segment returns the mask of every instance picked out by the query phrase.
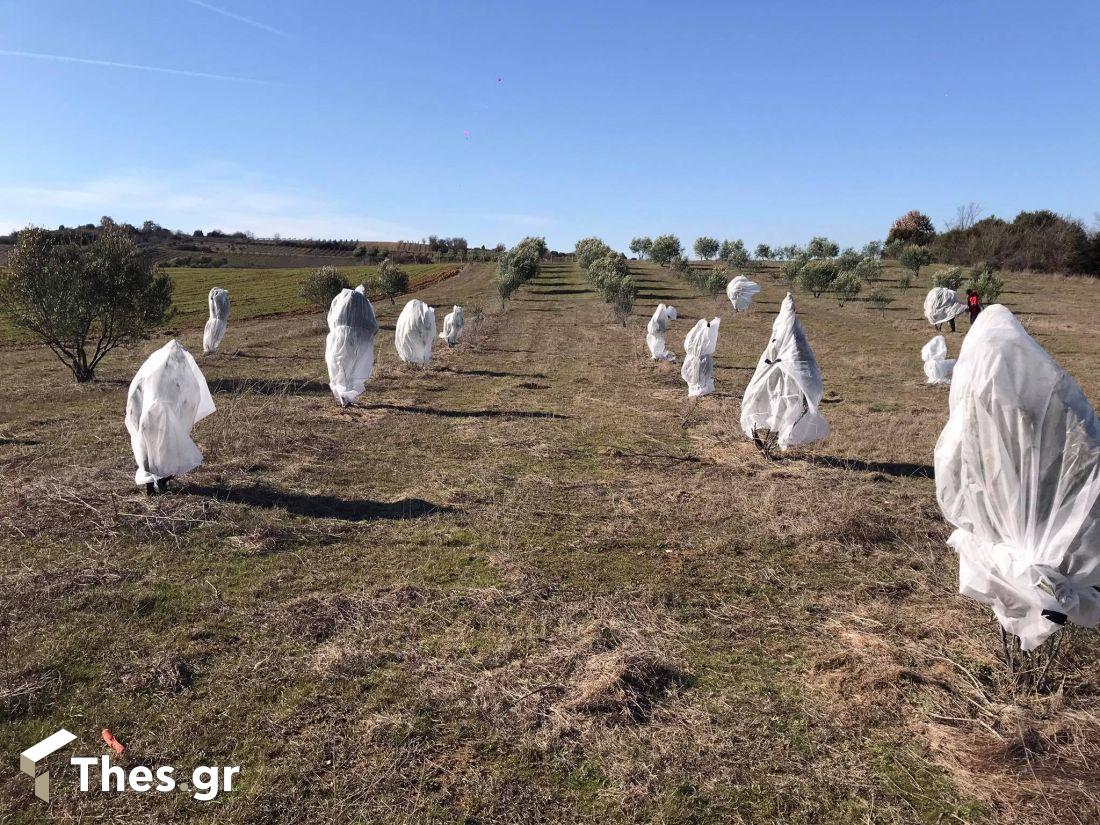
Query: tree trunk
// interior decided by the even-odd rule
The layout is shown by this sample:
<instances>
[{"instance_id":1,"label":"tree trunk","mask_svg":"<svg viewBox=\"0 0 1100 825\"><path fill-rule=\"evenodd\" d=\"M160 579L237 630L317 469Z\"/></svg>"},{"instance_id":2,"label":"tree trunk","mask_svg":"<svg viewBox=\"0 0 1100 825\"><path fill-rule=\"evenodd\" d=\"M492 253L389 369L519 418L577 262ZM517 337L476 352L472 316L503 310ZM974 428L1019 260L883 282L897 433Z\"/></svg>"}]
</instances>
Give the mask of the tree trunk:
<instances>
[{"instance_id":1,"label":"tree trunk","mask_svg":"<svg viewBox=\"0 0 1100 825\"><path fill-rule=\"evenodd\" d=\"M78 383L87 383L95 380L94 370L91 369L85 366L74 365L72 368L75 378Z\"/></svg>"}]
</instances>

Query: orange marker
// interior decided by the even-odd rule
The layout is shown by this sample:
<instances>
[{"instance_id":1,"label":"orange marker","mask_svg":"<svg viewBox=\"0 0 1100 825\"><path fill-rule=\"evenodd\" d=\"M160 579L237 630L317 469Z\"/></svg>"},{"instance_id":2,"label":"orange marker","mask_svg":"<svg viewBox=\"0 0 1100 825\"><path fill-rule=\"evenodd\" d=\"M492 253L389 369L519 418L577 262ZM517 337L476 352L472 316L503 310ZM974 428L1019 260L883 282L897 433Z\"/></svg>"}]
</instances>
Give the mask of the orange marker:
<instances>
[{"instance_id":1,"label":"orange marker","mask_svg":"<svg viewBox=\"0 0 1100 825\"><path fill-rule=\"evenodd\" d=\"M125 748L123 744L111 733L109 729L105 728L102 731L102 737L105 743L107 744L119 754L122 754Z\"/></svg>"}]
</instances>

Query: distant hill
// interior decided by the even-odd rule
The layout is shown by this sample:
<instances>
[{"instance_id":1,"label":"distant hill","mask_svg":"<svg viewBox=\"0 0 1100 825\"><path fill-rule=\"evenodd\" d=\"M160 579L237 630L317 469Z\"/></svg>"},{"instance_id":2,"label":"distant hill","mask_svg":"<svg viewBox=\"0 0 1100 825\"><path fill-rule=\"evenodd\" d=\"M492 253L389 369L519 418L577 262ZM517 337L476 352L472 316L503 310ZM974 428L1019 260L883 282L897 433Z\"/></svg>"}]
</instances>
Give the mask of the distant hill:
<instances>
[{"instance_id":1,"label":"distant hill","mask_svg":"<svg viewBox=\"0 0 1100 825\"><path fill-rule=\"evenodd\" d=\"M342 266L377 263L386 258L407 264L422 264L494 260L498 252L484 247L469 248L463 238L431 238L428 242L340 239L255 238L244 232L197 232L189 234L169 230L147 221L141 228L123 223L137 242L156 263L173 266L210 267L301 268L327 265ZM99 226L87 224L79 227L61 227L51 232L78 242L90 242L99 230ZM16 240L13 236L0 236L0 265L4 264Z\"/></svg>"}]
</instances>

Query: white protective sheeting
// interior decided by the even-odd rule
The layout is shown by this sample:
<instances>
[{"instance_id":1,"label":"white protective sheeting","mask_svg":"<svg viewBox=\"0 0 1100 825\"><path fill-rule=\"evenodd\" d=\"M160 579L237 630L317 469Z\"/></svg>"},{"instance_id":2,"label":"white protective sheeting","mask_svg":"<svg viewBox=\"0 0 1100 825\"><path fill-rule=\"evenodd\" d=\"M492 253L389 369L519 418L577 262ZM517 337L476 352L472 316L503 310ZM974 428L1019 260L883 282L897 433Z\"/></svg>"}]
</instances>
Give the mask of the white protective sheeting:
<instances>
[{"instance_id":1,"label":"white protective sheeting","mask_svg":"<svg viewBox=\"0 0 1100 825\"><path fill-rule=\"evenodd\" d=\"M937 335L922 347L921 354L924 371L928 384L941 385L949 385L956 360L947 358L947 344L943 335Z\"/></svg>"},{"instance_id":2,"label":"white protective sheeting","mask_svg":"<svg viewBox=\"0 0 1100 825\"><path fill-rule=\"evenodd\" d=\"M410 364L427 365L430 359L437 328L434 309L418 299L412 299L403 308L396 323L395 346L402 361Z\"/></svg>"},{"instance_id":3,"label":"white protective sheeting","mask_svg":"<svg viewBox=\"0 0 1100 825\"><path fill-rule=\"evenodd\" d=\"M453 347L457 344L459 337L464 326L464 312L462 307L454 304L452 311L445 316L443 326L443 330L439 337L444 340L449 347Z\"/></svg>"},{"instance_id":4,"label":"white protective sheeting","mask_svg":"<svg viewBox=\"0 0 1100 825\"><path fill-rule=\"evenodd\" d=\"M936 494L946 520L957 528L948 541L960 557L960 593L990 606L1005 630L1019 637L1023 650L1033 650L1066 621L1093 628L1100 620L1100 422L1078 385L1025 330L1007 308L996 304L983 310L968 333L957 362L950 394L950 418L935 448Z\"/></svg>"},{"instance_id":5,"label":"white protective sheeting","mask_svg":"<svg viewBox=\"0 0 1100 825\"><path fill-rule=\"evenodd\" d=\"M329 386L336 400L343 406L354 403L362 392L373 371L374 361L374 338L378 330L378 324L373 308L362 286L354 290L344 289L333 299L327 317L329 332L326 341L325 357L330 379Z\"/></svg>"},{"instance_id":6,"label":"white protective sheeting","mask_svg":"<svg viewBox=\"0 0 1100 825\"><path fill-rule=\"evenodd\" d=\"M209 318L204 328L203 343L204 353L209 354L216 352L225 334L230 311L229 293L224 289L216 287L210 290L208 298Z\"/></svg>"},{"instance_id":7,"label":"white protective sheeting","mask_svg":"<svg viewBox=\"0 0 1100 825\"><path fill-rule=\"evenodd\" d=\"M823 390L821 374L796 312L793 299L788 293L773 324L772 336L759 361L742 399L741 427L746 436L752 439L757 430L776 433L779 447L785 450L792 445L803 445L822 440L830 433L829 425L819 411Z\"/></svg>"},{"instance_id":8,"label":"white protective sheeting","mask_svg":"<svg viewBox=\"0 0 1100 825\"><path fill-rule=\"evenodd\" d=\"M659 304L653 314L647 326L646 342L653 360L662 361L672 361L677 358L672 351L666 349L665 336L670 327L670 322L677 318L675 306Z\"/></svg>"},{"instance_id":9,"label":"white protective sheeting","mask_svg":"<svg viewBox=\"0 0 1100 825\"><path fill-rule=\"evenodd\" d=\"M125 421L137 467L135 482L140 485L171 477L178 477L202 464L203 456L190 437L190 431L196 423L216 410L206 381L194 359L175 339L156 351L144 362L132 380L128 393Z\"/></svg>"},{"instance_id":10,"label":"white protective sheeting","mask_svg":"<svg viewBox=\"0 0 1100 825\"><path fill-rule=\"evenodd\" d=\"M929 323L935 326L945 323L967 311L966 305L958 301L955 291L945 287L936 287L929 291L924 302L924 314Z\"/></svg>"},{"instance_id":11,"label":"white protective sheeting","mask_svg":"<svg viewBox=\"0 0 1100 825\"><path fill-rule=\"evenodd\" d=\"M736 311L741 312L747 310L756 294L760 291L760 286L743 275L738 275L729 282L726 289L727 296Z\"/></svg>"},{"instance_id":12,"label":"white protective sheeting","mask_svg":"<svg viewBox=\"0 0 1100 825\"><path fill-rule=\"evenodd\" d=\"M713 367L713 356L716 351L720 322L720 318L714 318L709 323L704 319L700 319L685 338L685 355L681 370L681 377L688 385L688 397L706 396L714 392Z\"/></svg>"}]
</instances>

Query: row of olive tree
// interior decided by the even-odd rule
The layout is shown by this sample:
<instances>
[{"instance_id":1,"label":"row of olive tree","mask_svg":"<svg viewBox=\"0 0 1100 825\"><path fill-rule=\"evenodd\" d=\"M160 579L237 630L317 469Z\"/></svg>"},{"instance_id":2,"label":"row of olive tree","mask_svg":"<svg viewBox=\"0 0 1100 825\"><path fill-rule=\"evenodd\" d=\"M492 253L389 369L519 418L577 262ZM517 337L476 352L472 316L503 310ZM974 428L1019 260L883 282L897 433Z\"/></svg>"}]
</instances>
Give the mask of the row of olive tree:
<instances>
[{"instance_id":1,"label":"row of olive tree","mask_svg":"<svg viewBox=\"0 0 1100 825\"><path fill-rule=\"evenodd\" d=\"M585 274L587 279L599 292L604 301L611 306L618 321L625 326L626 321L632 311L638 289L636 281L631 274L628 261L624 255L613 250L599 238L590 237L579 240L575 248L575 260ZM633 241L630 249L637 252ZM652 241L646 247L652 248Z\"/></svg>"},{"instance_id":2,"label":"row of olive tree","mask_svg":"<svg viewBox=\"0 0 1100 825\"><path fill-rule=\"evenodd\" d=\"M540 274L541 260L549 251L544 238L528 236L516 245L502 254L499 261L498 282L498 291L503 305L521 285Z\"/></svg>"},{"instance_id":3,"label":"row of olive tree","mask_svg":"<svg viewBox=\"0 0 1100 825\"><path fill-rule=\"evenodd\" d=\"M301 282L299 294L305 301L318 308L327 309L335 297L344 289L352 288L350 281L333 266L322 266L311 273ZM363 282L367 296L388 298L393 305L396 297L409 292L410 284L408 273L399 267L391 259L385 259L374 274L365 276Z\"/></svg>"}]
</instances>

